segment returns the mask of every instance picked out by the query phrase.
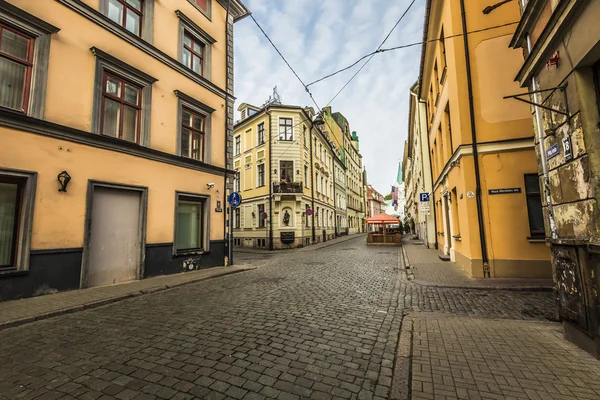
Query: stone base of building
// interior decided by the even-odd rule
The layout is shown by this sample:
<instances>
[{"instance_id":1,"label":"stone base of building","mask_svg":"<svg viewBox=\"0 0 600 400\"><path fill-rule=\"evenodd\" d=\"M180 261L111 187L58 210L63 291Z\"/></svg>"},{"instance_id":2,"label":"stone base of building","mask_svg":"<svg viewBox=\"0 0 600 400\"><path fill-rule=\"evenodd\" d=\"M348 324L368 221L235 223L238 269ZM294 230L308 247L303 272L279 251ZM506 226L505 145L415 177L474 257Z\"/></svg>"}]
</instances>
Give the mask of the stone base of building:
<instances>
[{"instance_id":1,"label":"stone base of building","mask_svg":"<svg viewBox=\"0 0 600 400\"><path fill-rule=\"evenodd\" d=\"M71 249L34 250L30 254L29 271L17 272L9 276L2 276L0 283L0 301L24 298L70 290L80 289L81 271L83 252L83 248L73 248ZM172 243L148 244L146 248L144 270L141 275L145 278L185 272L223 265L225 254L225 240L210 241L210 251L202 255L192 256L172 256Z\"/></svg>"},{"instance_id":2,"label":"stone base of building","mask_svg":"<svg viewBox=\"0 0 600 400\"><path fill-rule=\"evenodd\" d=\"M517 260L496 259L490 260L491 268L490 267L491 278L523 278L548 279L552 279L552 266L550 260ZM483 267L483 263L481 259L471 259L457 251L453 251L453 256L456 263L472 278L484 278Z\"/></svg>"},{"instance_id":3,"label":"stone base of building","mask_svg":"<svg viewBox=\"0 0 600 400\"><path fill-rule=\"evenodd\" d=\"M596 358L600 359L600 338L591 338L589 335L570 323L565 321L563 321L564 338L569 341L573 343L590 354Z\"/></svg>"}]
</instances>

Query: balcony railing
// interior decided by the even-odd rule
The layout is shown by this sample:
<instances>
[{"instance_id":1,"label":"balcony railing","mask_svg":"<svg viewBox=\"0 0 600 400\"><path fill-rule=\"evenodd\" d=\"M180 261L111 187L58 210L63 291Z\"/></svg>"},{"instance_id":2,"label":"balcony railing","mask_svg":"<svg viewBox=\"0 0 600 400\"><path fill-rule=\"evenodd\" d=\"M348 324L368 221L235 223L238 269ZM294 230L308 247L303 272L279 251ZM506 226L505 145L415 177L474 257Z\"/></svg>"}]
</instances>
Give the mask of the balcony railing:
<instances>
[{"instance_id":1,"label":"balcony railing","mask_svg":"<svg viewBox=\"0 0 600 400\"><path fill-rule=\"evenodd\" d=\"M303 187L302 182L295 182L289 183L285 182L281 182L279 183L273 183L273 193L290 193L292 194L303 193Z\"/></svg>"}]
</instances>

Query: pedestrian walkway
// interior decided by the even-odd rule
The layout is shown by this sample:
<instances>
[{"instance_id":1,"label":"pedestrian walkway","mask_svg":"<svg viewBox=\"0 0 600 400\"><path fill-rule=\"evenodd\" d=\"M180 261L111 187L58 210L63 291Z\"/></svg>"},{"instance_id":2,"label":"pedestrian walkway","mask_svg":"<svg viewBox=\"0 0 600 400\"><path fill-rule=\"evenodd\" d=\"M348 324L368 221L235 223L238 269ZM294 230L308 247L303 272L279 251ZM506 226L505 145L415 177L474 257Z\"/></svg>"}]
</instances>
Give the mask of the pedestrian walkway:
<instances>
[{"instance_id":1,"label":"pedestrian walkway","mask_svg":"<svg viewBox=\"0 0 600 400\"><path fill-rule=\"evenodd\" d=\"M475 279L468 276L456 263L448 261L442 261L438 255L438 250L426 248L421 242L411 240L404 238L403 245L406 265L410 267L407 272L413 283L426 286L493 289L534 290L551 290L553 286L553 279L524 279L502 278L485 278Z\"/></svg>"},{"instance_id":2,"label":"pedestrian walkway","mask_svg":"<svg viewBox=\"0 0 600 400\"><path fill-rule=\"evenodd\" d=\"M561 325L556 323L460 317L449 314L418 313L407 317L403 321L401 337L412 339L412 399L527 399L531 400L562 399L600 399L600 362L581 349L563 339ZM393 399L406 398L400 390Z\"/></svg>"},{"instance_id":3,"label":"pedestrian walkway","mask_svg":"<svg viewBox=\"0 0 600 400\"><path fill-rule=\"evenodd\" d=\"M218 267L184 273L156 277L125 283L79 290L70 291L17 300L0 302L0 329L18 325L86 309L97 307L124 299L164 290L203 280L249 270L256 268L249 266L232 266L230 267Z\"/></svg>"}]
</instances>

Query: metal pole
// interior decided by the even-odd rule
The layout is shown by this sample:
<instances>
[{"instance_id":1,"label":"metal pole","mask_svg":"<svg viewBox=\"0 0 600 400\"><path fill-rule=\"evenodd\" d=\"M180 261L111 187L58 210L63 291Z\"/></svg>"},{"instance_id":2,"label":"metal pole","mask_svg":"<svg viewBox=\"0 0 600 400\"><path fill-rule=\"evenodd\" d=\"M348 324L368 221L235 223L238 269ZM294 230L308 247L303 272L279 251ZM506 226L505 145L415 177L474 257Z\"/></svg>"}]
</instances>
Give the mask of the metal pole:
<instances>
[{"instance_id":1,"label":"metal pole","mask_svg":"<svg viewBox=\"0 0 600 400\"><path fill-rule=\"evenodd\" d=\"M234 213L233 210L234 209L230 204L229 211L229 220L230 224L229 235L229 243L228 247L229 253L229 265L233 265L233 217Z\"/></svg>"}]
</instances>

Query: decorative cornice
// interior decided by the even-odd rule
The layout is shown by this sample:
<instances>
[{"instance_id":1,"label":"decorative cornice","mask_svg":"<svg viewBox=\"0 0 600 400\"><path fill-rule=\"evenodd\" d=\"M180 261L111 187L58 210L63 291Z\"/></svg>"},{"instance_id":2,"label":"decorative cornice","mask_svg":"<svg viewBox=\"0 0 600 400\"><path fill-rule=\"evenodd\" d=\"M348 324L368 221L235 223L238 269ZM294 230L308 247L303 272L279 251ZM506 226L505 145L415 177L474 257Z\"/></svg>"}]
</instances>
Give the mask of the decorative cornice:
<instances>
[{"instance_id":1,"label":"decorative cornice","mask_svg":"<svg viewBox=\"0 0 600 400\"><path fill-rule=\"evenodd\" d=\"M516 76L515 80L520 82L522 87L528 86L533 77L543 66L547 58L549 58L566 33L571 28L582 10L589 4L590 0L573 0L569 1L563 1L558 4L552 15L535 43L523 65Z\"/></svg>"},{"instance_id":2,"label":"decorative cornice","mask_svg":"<svg viewBox=\"0 0 600 400\"><path fill-rule=\"evenodd\" d=\"M180 18L184 23L186 25L191 29L198 35L205 39L205 40L211 44L216 43L216 40L194 22L182 12L179 10L174 11L179 19Z\"/></svg>"},{"instance_id":3,"label":"decorative cornice","mask_svg":"<svg viewBox=\"0 0 600 400\"><path fill-rule=\"evenodd\" d=\"M98 11L92 8L80 0L55 0L119 37L143 52L154 58L220 97L226 98L227 92L205 78L189 69L178 61L144 40L115 23Z\"/></svg>"},{"instance_id":4,"label":"decorative cornice","mask_svg":"<svg viewBox=\"0 0 600 400\"><path fill-rule=\"evenodd\" d=\"M60 29L42 20L3 0L0 0L0 11L9 15L14 18L19 20L24 21L29 25L34 27L40 31L48 34L52 34L60 31Z\"/></svg>"},{"instance_id":5,"label":"decorative cornice","mask_svg":"<svg viewBox=\"0 0 600 400\"><path fill-rule=\"evenodd\" d=\"M514 48L517 47L526 47L526 37L529 33L536 22L542 11L546 2L542 0L529 0L521 16L520 22L517 26L514 34L509 46Z\"/></svg>"},{"instance_id":6,"label":"decorative cornice","mask_svg":"<svg viewBox=\"0 0 600 400\"><path fill-rule=\"evenodd\" d=\"M135 76L139 79L148 83L153 84L159 80L146 73L136 68L101 50L96 47L91 47L90 50L95 56L107 62L112 65L114 65Z\"/></svg>"},{"instance_id":7,"label":"decorative cornice","mask_svg":"<svg viewBox=\"0 0 600 400\"><path fill-rule=\"evenodd\" d=\"M240 0L216 0L226 11L229 3L229 10L233 17L235 23L242 19L250 15L251 13Z\"/></svg>"},{"instance_id":8,"label":"decorative cornice","mask_svg":"<svg viewBox=\"0 0 600 400\"><path fill-rule=\"evenodd\" d=\"M234 174L235 171L205 163L197 160L182 157L143 146L127 141L84 131L43 120L30 117L14 111L0 108L0 126L11 128L56 139L64 140L93 147L125 154L180 167L222 176L228 174Z\"/></svg>"},{"instance_id":9,"label":"decorative cornice","mask_svg":"<svg viewBox=\"0 0 600 400\"><path fill-rule=\"evenodd\" d=\"M205 104L200 102L192 97L178 90L173 91L177 97L190 104L198 108L207 112L208 113L212 113L216 111L216 110Z\"/></svg>"},{"instance_id":10,"label":"decorative cornice","mask_svg":"<svg viewBox=\"0 0 600 400\"><path fill-rule=\"evenodd\" d=\"M522 138L505 140L480 143L477 144L477 149L479 155L512 151L518 151L528 149L534 149L535 145L534 139L532 136L527 138ZM454 167L453 165L463 157L469 155L473 155L473 146L470 144L462 144L455 150L451 158L447 162L434 183L433 188L434 192L447 176L450 170Z\"/></svg>"}]
</instances>

